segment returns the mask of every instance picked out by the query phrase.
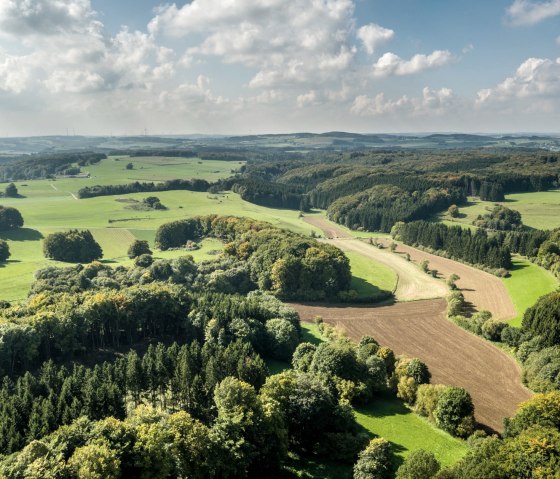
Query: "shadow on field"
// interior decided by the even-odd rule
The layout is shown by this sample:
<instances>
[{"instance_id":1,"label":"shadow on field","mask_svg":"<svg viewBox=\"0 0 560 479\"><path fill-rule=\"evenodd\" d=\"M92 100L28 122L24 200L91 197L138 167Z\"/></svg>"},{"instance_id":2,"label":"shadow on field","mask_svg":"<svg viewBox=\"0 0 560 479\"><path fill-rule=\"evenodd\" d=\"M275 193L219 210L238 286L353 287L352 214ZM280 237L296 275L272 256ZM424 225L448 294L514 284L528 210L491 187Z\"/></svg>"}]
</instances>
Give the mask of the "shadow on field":
<instances>
[{"instance_id":1,"label":"shadow on field","mask_svg":"<svg viewBox=\"0 0 560 479\"><path fill-rule=\"evenodd\" d=\"M369 404L361 407L357 407L356 410L362 414L372 417L379 418L383 418L395 416L404 416L412 414L411 410L406 407L403 402L388 393L382 394ZM393 463L396 470L403 462L403 458L396 454L406 451L407 450L403 446L390 441L393 454ZM371 437L376 437L375 431L371 431L362 426L361 429Z\"/></svg>"},{"instance_id":2,"label":"shadow on field","mask_svg":"<svg viewBox=\"0 0 560 479\"><path fill-rule=\"evenodd\" d=\"M44 238L42 234L38 231L30 228L16 228L18 229L7 230L0 233L0 239L14 241L38 241Z\"/></svg>"},{"instance_id":3,"label":"shadow on field","mask_svg":"<svg viewBox=\"0 0 560 479\"><path fill-rule=\"evenodd\" d=\"M513 261L513 267L509 270L512 271L519 271L525 269L529 267L529 265L525 263L521 263Z\"/></svg>"}]
</instances>

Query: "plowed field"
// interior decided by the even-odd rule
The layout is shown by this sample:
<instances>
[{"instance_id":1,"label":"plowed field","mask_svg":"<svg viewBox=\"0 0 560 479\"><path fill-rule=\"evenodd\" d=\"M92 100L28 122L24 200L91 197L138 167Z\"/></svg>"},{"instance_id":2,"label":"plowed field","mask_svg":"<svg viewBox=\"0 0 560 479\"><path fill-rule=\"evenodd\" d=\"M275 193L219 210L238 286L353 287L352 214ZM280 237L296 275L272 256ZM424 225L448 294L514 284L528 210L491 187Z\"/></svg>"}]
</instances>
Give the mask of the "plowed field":
<instances>
[{"instance_id":1,"label":"plowed field","mask_svg":"<svg viewBox=\"0 0 560 479\"><path fill-rule=\"evenodd\" d=\"M503 418L513 415L518 403L529 398L531 393L521 384L519 367L513 359L490 343L463 330L445 318L445 299L401 303L382 307L317 305L293 304L303 320L310 321L316 316L320 316L329 324L343 328L351 338L358 340L364 335L369 334L398 353L416 357L427 363L432 374L432 382L463 387L469 391L475 404L476 417L479 422L496 430L501 430Z\"/></svg>"}]
</instances>

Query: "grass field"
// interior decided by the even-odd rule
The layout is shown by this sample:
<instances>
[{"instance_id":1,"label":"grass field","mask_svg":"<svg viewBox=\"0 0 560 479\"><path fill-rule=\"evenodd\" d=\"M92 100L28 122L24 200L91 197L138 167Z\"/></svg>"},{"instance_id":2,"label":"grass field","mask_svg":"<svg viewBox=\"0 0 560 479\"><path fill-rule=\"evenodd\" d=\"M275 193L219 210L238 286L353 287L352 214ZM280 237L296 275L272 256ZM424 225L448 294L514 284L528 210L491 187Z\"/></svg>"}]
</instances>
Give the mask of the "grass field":
<instances>
[{"instance_id":1,"label":"grass field","mask_svg":"<svg viewBox=\"0 0 560 479\"><path fill-rule=\"evenodd\" d=\"M66 265L44 259L42 252L42 240L47 234L72 228L90 229L104 251L103 261L116 264L131 264L125 253L134 238L148 240L153 247L156 229L163 223L197 215L214 214L246 216L259 220L268 221L277 226L308 235L313 231L320 233L319 229L305 223L300 219L297 211L266 208L243 201L236 193L215 194L185 191L169 191L155 193L168 210L138 211L127 209L127 203L118 200L124 198L139 201L150 194L146 193L99 197L79 200L75 198L75 193L84 186L99 184L122 184L134 181L157 181L176 178L201 178L213 180L229 176L232 170L240 166L238 162L202 161L196 158L192 159L155 157L123 158L116 162L115 156L83 169L91 174L91 178L81 178L16 182L21 198L3 198L0 204L16 207L24 217L25 227L20 231L0 234L0 238L8 241L12 255L9 261L0 267L0 298L13 301L22 299L26 296L35 271L48 265ZM206 239L200 249L189 253L197 260L212 258L214 252L222 248L221 242ZM156 257L171 258L187 254L183 251L156 252ZM134 170L126 170L125 166L130 160L134 165Z\"/></svg>"},{"instance_id":2,"label":"grass field","mask_svg":"<svg viewBox=\"0 0 560 479\"><path fill-rule=\"evenodd\" d=\"M382 290L393 292L397 283L397 275L392 269L378 262L376 262L355 252L347 251L346 254L350 261L352 276L351 288L357 291L360 298L375 298L379 296Z\"/></svg>"},{"instance_id":3,"label":"grass field","mask_svg":"<svg viewBox=\"0 0 560 479\"><path fill-rule=\"evenodd\" d=\"M521 213L523 223L527 226L538 229L552 229L560 227L560 190L553 190L544 192L524 193L506 195L506 201L500 203L511 209L517 210ZM438 220L448 225L467 225L472 226L472 222L480 215L484 214L496 203L484 201L471 197L468 201L467 205L460 207L460 217L451 220L447 215L442 214L437 217Z\"/></svg>"},{"instance_id":4,"label":"grass field","mask_svg":"<svg viewBox=\"0 0 560 479\"><path fill-rule=\"evenodd\" d=\"M519 257L513 257L514 267L511 272L511 276L503 279L505 285L517 311L517 316L508 323L514 326L520 326L524 312L531 306L534 305L539 297L553 291L559 287L559 284L552 274L540 267L526 260Z\"/></svg>"},{"instance_id":5,"label":"grass field","mask_svg":"<svg viewBox=\"0 0 560 479\"><path fill-rule=\"evenodd\" d=\"M393 397L384 396L379 398L366 407L357 408L355 412L358 423L370 433L383 437L391 442L397 459L402 461L412 451L422 449L432 452L443 466L452 465L467 453L468 447L465 442L455 438L431 425L428 421L413 413L399 400Z\"/></svg>"}]
</instances>

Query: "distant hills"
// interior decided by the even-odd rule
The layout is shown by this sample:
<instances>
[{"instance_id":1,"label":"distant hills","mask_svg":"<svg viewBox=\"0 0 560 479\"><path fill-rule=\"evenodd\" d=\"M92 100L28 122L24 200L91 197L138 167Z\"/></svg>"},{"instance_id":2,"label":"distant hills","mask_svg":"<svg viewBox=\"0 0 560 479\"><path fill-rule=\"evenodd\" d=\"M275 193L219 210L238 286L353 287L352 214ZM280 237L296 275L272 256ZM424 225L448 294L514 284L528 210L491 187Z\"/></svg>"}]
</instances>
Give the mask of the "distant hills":
<instances>
[{"instance_id":1,"label":"distant hills","mask_svg":"<svg viewBox=\"0 0 560 479\"><path fill-rule=\"evenodd\" d=\"M333 131L322 133L261 134L257 135L231 136L179 135L167 136L125 136L121 137L101 136L59 136L0 138L0 156L6 158L18 155L62 151L96 151L108 153L112 151L162 149L206 149L210 148L267 149L273 148L288 151L330 150L335 151L359 150L375 148L397 149L402 148L445 149L486 148L521 148L560 151L560 136L526 134L514 135L487 135L458 133L414 134L367 134Z\"/></svg>"}]
</instances>

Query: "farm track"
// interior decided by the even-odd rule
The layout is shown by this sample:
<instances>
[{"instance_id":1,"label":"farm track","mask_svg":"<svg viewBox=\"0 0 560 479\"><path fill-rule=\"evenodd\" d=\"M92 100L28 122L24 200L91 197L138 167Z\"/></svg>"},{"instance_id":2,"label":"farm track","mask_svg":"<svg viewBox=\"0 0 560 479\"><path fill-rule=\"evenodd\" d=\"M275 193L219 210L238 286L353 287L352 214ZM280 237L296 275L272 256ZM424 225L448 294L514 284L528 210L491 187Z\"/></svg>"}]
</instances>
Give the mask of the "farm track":
<instances>
[{"instance_id":1,"label":"farm track","mask_svg":"<svg viewBox=\"0 0 560 479\"><path fill-rule=\"evenodd\" d=\"M365 257L381 263L390 268L397 274L398 280L395 292L395 298L399 301L406 301L439 298L447 295L447 288L442 282L423 273L418 267L401 256L391 253L387 250L382 250L367 244L353 237L343 230L322 218L312 217L304 217L304 221L323 230L326 237L324 241L334 245L345 251L353 251Z\"/></svg>"},{"instance_id":2,"label":"farm track","mask_svg":"<svg viewBox=\"0 0 560 479\"><path fill-rule=\"evenodd\" d=\"M488 342L462 329L445 318L446 301L442 299L400 303L390 306L376 307L345 305L292 304L303 321L312 321L314 317L321 316L326 323L342 328L353 340L358 340L364 335L371 335L381 344L389 347L397 353L419 358L427 364L432 374L432 382L463 387L468 390L473 399L477 421L497 431L501 431L503 418L513 415L519 402L527 399L532 395L521 383L519 366L511 357Z\"/></svg>"},{"instance_id":3,"label":"farm track","mask_svg":"<svg viewBox=\"0 0 560 479\"><path fill-rule=\"evenodd\" d=\"M400 301L415 299L418 301L400 302L390 306L293 304L303 321L310 321L316 316L321 316L327 323L342 328L352 339L359 340L365 333L375 337L381 344L389 346L397 353L420 358L428 365L432 374L432 382L460 386L468 390L473 397L477 421L497 431L502 429L503 418L510 416L515 412L518 403L529 398L532 394L521 383L519 366L511 357L490 343L458 327L446 318L446 302L442 298L447 292L443 282L424 274L413 262L429 261L429 267L437 270L441 278L456 272L461 278L457 283L464 291L465 297L477 310L488 309L499 319L508 319L516 315L515 309L507 292L499 278L466 265L401 245L397 248L400 255L376 248L350 236L347 232L322 218L306 217L305 221L324 230L327 242L345 250L353 251L393 268L400 278L395 297ZM408 262L401 254L410 254L412 262Z\"/></svg>"}]
</instances>

